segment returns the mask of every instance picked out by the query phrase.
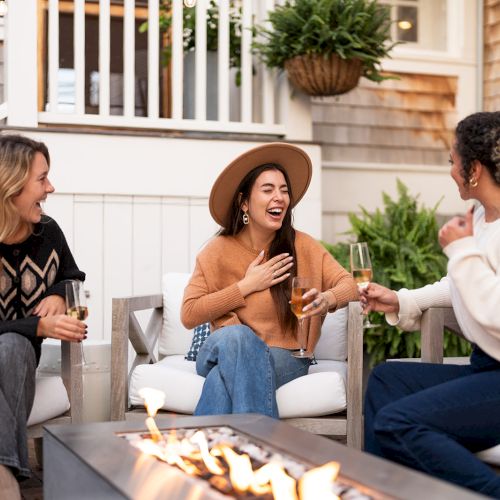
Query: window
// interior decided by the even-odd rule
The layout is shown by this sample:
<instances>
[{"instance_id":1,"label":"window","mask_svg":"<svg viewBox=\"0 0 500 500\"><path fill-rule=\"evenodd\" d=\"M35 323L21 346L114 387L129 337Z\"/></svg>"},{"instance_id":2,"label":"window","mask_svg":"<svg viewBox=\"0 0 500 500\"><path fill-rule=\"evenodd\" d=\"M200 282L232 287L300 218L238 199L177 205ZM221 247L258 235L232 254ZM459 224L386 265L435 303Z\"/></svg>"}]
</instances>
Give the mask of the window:
<instances>
[{"instance_id":1,"label":"window","mask_svg":"<svg viewBox=\"0 0 500 500\"><path fill-rule=\"evenodd\" d=\"M415 47L428 50L447 51L447 34L446 30L447 22L446 0L384 0L379 3L389 5L391 9L391 18L393 22L391 27L393 40L400 41Z\"/></svg>"}]
</instances>

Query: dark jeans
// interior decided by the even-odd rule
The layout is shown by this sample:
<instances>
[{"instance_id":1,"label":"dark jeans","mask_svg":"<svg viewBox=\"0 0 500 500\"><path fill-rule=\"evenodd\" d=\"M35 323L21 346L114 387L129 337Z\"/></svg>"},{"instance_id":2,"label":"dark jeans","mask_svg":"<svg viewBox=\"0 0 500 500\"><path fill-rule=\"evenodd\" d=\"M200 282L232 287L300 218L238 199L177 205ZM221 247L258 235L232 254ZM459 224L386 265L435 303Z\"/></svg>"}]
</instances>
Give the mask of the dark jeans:
<instances>
[{"instance_id":1,"label":"dark jeans","mask_svg":"<svg viewBox=\"0 0 500 500\"><path fill-rule=\"evenodd\" d=\"M267 346L249 327L242 325L222 327L210 335L199 351L196 362L197 373L206 378L200 398L194 413L196 415L207 415L237 413L259 413L275 418L279 418L275 392L280 386L308 373L310 360L294 358L288 350Z\"/></svg>"},{"instance_id":2,"label":"dark jeans","mask_svg":"<svg viewBox=\"0 0 500 500\"><path fill-rule=\"evenodd\" d=\"M487 355L476 347L471 357L471 365L446 365L412 362L390 362L380 365L374 369L368 383L365 402L365 450L377 455L493 497L500 498L500 479L491 468L475 457L474 452L489 448L500 443L500 363Z\"/></svg>"},{"instance_id":3,"label":"dark jeans","mask_svg":"<svg viewBox=\"0 0 500 500\"><path fill-rule=\"evenodd\" d=\"M28 460L27 435L27 421L33 404L35 389L35 382L36 360L33 345L24 337L15 333L5 333L0 336L0 464L10 467L18 479L30 477L30 472Z\"/></svg>"}]
</instances>

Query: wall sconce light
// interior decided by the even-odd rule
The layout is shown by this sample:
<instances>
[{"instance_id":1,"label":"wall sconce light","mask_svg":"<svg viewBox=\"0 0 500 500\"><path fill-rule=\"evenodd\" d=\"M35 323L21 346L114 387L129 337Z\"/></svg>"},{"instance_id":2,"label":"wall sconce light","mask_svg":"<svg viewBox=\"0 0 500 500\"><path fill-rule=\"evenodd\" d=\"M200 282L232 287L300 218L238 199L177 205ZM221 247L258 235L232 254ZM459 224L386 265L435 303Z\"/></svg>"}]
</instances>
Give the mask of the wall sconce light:
<instances>
[{"instance_id":1,"label":"wall sconce light","mask_svg":"<svg viewBox=\"0 0 500 500\"><path fill-rule=\"evenodd\" d=\"M413 25L410 21L406 20L399 20L397 24L400 29L404 30L408 30L412 28L413 26Z\"/></svg>"},{"instance_id":2,"label":"wall sconce light","mask_svg":"<svg viewBox=\"0 0 500 500\"><path fill-rule=\"evenodd\" d=\"M190 8L194 7L196 5L196 1L198 0L184 0L184 2L183 2L185 7Z\"/></svg>"}]
</instances>

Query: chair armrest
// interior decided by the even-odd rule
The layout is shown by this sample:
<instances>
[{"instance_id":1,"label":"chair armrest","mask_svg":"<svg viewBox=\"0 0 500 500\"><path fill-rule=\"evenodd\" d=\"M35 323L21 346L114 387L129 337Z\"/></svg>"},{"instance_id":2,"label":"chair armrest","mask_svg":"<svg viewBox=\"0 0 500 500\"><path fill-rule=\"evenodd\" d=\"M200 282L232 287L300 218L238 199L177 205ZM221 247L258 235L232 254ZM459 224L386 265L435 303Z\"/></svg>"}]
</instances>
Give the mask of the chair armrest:
<instances>
[{"instance_id":1,"label":"chair armrest","mask_svg":"<svg viewBox=\"0 0 500 500\"><path fill-rule=\"evenodd\" d=\"M453 308L449 307L442 307L436 308L432 307L423 312L421 323L421 340L422 362L443 363L443 343L444 329L448 328L458 335L464 337L456 319Z\"/></svg>"},{"instance_id":2,"label":"chair armrest","mask_svg":"<svg viewBox=\"0 0 500 500\"><path fill-rule=\"evenodd\" d=\"M156 362L154 350L161 331L163 306L161 293L152 295L118 298L112 299L112 330L111 353L111 420L123 420L128 406L129 363L128 359L129 345L130 340L136 353L130 372L139 364ZM142 329L135 315L135 312L152 309L151 317L145 332Z\"/></svg>"},{"instance_id":3,"label":"chair armrest","mask_svg":"<svg viewBox=\"0 0 500 500\"><path fill-rule=\"evenodd\" d=\"M362 415L362 400L363 396L362 392L363 376L363 322L362 309L359 301L357 302L350 302L348 306L348 331L347 335L348 351L347 380L346 396L347 400L347 446L361 450L363 438L362 428L363 424Z\"/></svg>"},{"instance_id":4,"label":"chair armrest","mask_svg":"<svg viewBox=\"0 0 500 500\"><path fill-rule=\"evenodd\" d=\"M74 342L61 341L61 373L64 385L67 391L70 404L71 423L78 423L82 421L83 411L83 381L82 358L81 348L79 344Z\"/></svg>"}]
</instances>

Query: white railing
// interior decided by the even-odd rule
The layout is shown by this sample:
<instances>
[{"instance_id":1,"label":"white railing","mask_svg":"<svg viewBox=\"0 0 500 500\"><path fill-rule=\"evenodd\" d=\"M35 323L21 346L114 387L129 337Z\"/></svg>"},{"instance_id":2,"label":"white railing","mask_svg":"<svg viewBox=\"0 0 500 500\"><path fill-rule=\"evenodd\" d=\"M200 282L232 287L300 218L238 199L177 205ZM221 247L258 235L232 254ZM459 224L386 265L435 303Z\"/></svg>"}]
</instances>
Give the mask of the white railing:
<instances>
[{"instance_id":1,"label":"white railing","mask_svg":"<svg viewBox=\"0 0 500 500\"><path fill-rule=\"evenodd\" d=\"M31 38L33 44L47 42L46 50L39 51L48 59L38 63L47 66L46 75L39 69L37 78L38 110L28 121L49 124L68 124L102 126L253 133L284 135L285 131L277 104L283 101L274 94L285 91L276 84L277 75L266 69L251 53L252 33L252 22L261 22L267 18L267 12L274 7L274 0L235 0L241 8L241 86L235 86L234 70L230 68L230 0L217 0L219 15L218 48L216 57L207 51L207 10L210 0L198 0L196 7L196 50L192 53L183 51L183 0L172 0L172 24L169 35L171 42L170 76L162 78L159 65L162 33L159 26L160 0L148 0L147 7L134 0L123 0L119 3L103 0L97 2L47 0L41 4L46 8L48 23L38 22L45 32ZM147 98L138 112L137 96L139 87L135 46L138 38L138 23L145 20L148 24L147 35L147 71L145 75ZM60 47L61 14L73 16L73 63L60 68L60 59L65 47ZM98 67L91 70L86 55L85 25L89 20L89 13L98 18ZM116 39L111 53L112 19L121 21L123 28L123 66L119 73L111 71L113 59L121 55L115 53ZM20 20L26 9L33 8L35 20L37 0L25 0L22 7L19 2L10 2L7 22ZM8 33L15 39L11 42L25 45L30 42L17 35L15 27L9 27ZM168 106L162 105L162 84L169 78ZM211 105L214 110L207 116L207 110ZM90 95L90 78L92 78L92 99ZM185 92L188 87L192 89L192 95ZM207 72L215 74L210 79Z\"/></svg>"}]
</instances>

